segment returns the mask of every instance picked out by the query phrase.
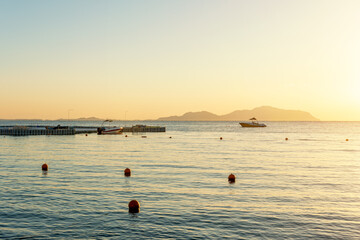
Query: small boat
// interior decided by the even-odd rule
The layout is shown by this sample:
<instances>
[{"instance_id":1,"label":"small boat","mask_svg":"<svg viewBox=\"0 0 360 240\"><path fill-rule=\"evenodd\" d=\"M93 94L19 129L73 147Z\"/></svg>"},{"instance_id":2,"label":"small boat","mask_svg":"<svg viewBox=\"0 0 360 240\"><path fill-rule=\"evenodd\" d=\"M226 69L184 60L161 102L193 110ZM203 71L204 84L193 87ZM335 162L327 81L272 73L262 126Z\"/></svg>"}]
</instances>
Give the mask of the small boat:
<instances>
[{"instance_id":1,"label":"small boat","mask_svg":"<svg viewBox=\"0 0 360 240\"><path fill-rule=\"evenodd\" d=\"M98 133L99 135L108 134L122 134L123 130L123 128L122 127L118 128L117 127L111 128L107 128L101 127L103 128L98 128Z\"/></svg>"},{"instance_id":2,"label":"small boat","mask_svg":"<svg viewBox=\"0 0 360 240\"><path fill-rule=\"evenodd\" d=\"M107 122L111 122L113 121L108 119L106 120L102 123L101 128L100 126L97 130L98 135L109 134L122 134L123 131L123 127L103 127L104 123Z\"/></svg>"},{"instance_id":3,"label":"small boat","mask_svg":"<svg viewBox=\"0 0 360 240\"><path fill-rule=\"evenodd\" d=\"M239 124L243 127L266 127L266 125L262 123L258 123L257 119L254 117L248 120L251 120L251 122L240 122Z\"/></svg>"}]
</instances>

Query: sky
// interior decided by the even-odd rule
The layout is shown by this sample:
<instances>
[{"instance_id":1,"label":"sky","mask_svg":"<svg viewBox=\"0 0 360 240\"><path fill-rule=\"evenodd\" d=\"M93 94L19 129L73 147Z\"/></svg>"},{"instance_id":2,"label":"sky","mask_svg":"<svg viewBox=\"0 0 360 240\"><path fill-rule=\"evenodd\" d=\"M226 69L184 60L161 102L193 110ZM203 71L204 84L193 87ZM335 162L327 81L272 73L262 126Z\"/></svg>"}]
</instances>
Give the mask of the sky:
<instances>
[{"instance_id":1,"label":"sky","mask_svg":"<svg viewBox=\"0 0 360 240\"><path fill-rule=\"evenodd\" d=\"M110 0L0 0L0 119L47 119L93 117L132 120L152 119L198 111L207 111L221 115L237 110L250 109L265 105L284 109L303 110L324 121L360 121L360 1L356 0L146 0Z\"/></svg>"}]
</instances>

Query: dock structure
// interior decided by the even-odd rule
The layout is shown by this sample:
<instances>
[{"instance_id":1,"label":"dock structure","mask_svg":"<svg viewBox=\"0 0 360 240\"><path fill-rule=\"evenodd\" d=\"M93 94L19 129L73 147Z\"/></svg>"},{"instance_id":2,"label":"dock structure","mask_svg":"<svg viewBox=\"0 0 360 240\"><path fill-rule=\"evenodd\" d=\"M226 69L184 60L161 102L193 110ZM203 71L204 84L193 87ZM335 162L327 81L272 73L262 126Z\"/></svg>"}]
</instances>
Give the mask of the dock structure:
<instances>
[{"instance_id":1,"label":"dock structure","mask_svg":"<svg viewBox=\"0 0 360 240\"><path fill-rule=\"evenodd\" d=\"M87 126L61 126L59 125L55 127L43 126L0 126L0 135L19 136L42 135L70 135L90 133L96 133L99 127ZM166 127L154 126L140 125L136 125L131 127L123 127L123 132L141 133L148 132L166 132Z\"/></svg>"},{"instance_id":2,"label":"dock structure","mask_svg":"<svg viewBox=\"0 0 360 240\"><path fill-rule=\"evenodd\" d=\"M136 126L128 127L123 127L123 132L166 132L166 128L164 127L156 126L138 125L134 125Z\"/></svg>"},{"instance_id":3,"label":"dock structure","mask_svg":"<svg viewBox=\"0 0 360 240\"><path fill-rule=\"evenodd\" d=\"M47 127L37 127L19 126L15 126L13 127L0 127L0 135L19 136L40 135L73 135L76 133L75 128L69 127L56 128L56 127L51 128Z\"/></svg>"}]
</instances>

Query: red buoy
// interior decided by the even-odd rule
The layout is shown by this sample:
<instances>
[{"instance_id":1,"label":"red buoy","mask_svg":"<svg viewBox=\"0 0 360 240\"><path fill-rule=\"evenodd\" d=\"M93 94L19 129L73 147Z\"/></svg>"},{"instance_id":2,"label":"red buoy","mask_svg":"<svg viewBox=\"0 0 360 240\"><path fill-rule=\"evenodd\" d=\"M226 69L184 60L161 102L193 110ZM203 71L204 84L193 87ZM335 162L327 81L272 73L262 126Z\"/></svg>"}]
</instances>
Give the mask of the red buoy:
<instances>
[{"instance_id":1,"label":"red buoy","mask_svg":"<svg viewBox=\"0 0 360 240\"><path fill-rule=\"evenodd\" d=\"M85 136L88 136L88 134L85 134Z\"/></svg>"},{"instance_id":2,"label":"red buoy","mask_svg":"<svg viewBox=\"0 0 360 240\"><path fill-rule=\"evenodd\" d=\"M128 168L127 167L124 171L124 175L127 177L130 177L131 175L131 170Z\"/></svg>"},{"instance_id":3,"label":"red buoy","mask_svg":"<svg viewBox=\"0 0 360 240\"><path fill-rule=\"evenodd\" d=\"M42 170L44 171L48 171L48 166L45 162L42 166Z\"/></svg>"},{"instance_id":4,"label":"red buoy","mask_svg":"<svg viewBox=\"0 0 360 240\"><path fill-rule=\"evenodd\" d=\"M224 138L220 137L220 141L221 140Z\"/></svg>"},{"instance_id":5,"label":"red buoy","mask_svg":"<svg viewBox=\"0 0 360 240\"><path fill-rule=\"evenodd\" d=\"M138 201L136 200L131 200L128 205L129 209L129 212L132 213L138 213L140 210L140 205Z\"/></svg>"},{"instance_id":6,"label":"red buoy","mask_svg":"<svg viewBox=\"0 0 360 240\"><path fill-rule=\"evenodd\" d=\"M285 138L286 142L288 139L289 138Z\"/></svg>"},{"instance_id":7,"label":"red buoy","mask_svg":"<svg viewBox=\"0 0 360 240\"><path fill-rule=\"evenodd\" d=\"M125 137L128 137L128 135L125 135Z\"/></svg>"},{"instance_id":8,"label":"red buoy","mask_svg":"<svg viewBox=\"0 0 360 240\"><path fill-rule=\"evenodd\" d=\"M235 178L236 178L234 174L233 176L232 172L228 177L229 184L230 183L234 183L235 182Z\"/></svg>"}]
</instances>

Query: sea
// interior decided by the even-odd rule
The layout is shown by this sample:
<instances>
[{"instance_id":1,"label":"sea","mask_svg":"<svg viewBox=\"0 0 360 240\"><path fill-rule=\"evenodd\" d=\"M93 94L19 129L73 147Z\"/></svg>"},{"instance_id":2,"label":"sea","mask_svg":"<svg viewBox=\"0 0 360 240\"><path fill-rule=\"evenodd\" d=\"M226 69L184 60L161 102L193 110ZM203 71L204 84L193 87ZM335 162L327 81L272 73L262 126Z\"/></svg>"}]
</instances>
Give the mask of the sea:
<instances>
[{"instance_id":1,"label":"sea","mask_svg":"<svg viewBox=\"0 0 360 240\"><path fill-rule=\"evenodd\" d=\"M126 133L119 135L80 134L67 136L28 136L22 137L0 136L0 239L360 239L360 122L266 122L267 128L242 128L238 122L176 122L120 121L111 123L118 126L131 126L137 124L153 125L166 127L166 133ZM42 125L99 126L102 122L66 121L9 121L1 120L0 125ZM140 213L129 213L128 204L133 198L140 203ZM228 177L232 172L236 177L235 183L228 183ZM131 177L124 177L124 168L131 168ZM46 173L41 170L42 163L47 163L50 168Z\"/></svg>"}]
</instances>

